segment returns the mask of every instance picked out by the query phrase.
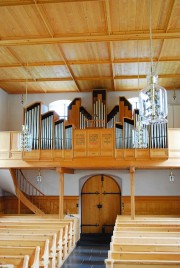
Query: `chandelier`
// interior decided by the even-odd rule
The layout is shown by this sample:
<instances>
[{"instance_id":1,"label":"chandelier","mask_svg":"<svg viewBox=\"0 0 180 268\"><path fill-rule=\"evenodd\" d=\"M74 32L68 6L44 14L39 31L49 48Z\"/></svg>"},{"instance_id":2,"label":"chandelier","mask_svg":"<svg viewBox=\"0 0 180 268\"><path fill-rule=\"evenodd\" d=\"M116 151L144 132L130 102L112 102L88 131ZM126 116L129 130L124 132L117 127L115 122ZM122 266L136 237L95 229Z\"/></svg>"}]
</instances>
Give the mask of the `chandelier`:
<instances>
[{"instance_id":1,"label":"chandelier","mask_svg":"<svg viewBox=\"0 0 180 268\"><path fill-rule=\"evenodd\" d=\"M158 75L156 75L153 69L153 65L152 46L152 29L151 0L149 1L150 11L150 48L151 68L150 75L147 76L147 86L143 89L140 92L139 97L140 107L140 111L142 118L143 122L147 124L162 122L167 122L167 116L168 112L167 103L167 94L166 90L162 87L158 85Z\"/></svg>"},{"instance_id":2,"label":"chandelier","mask_svg":"<svg viewBox=\"0 0 180 268\"><path fill-rule=\"evenodd\" d=\"M133 130L133 148L143 149L144 148L148 148L148 143L149 137L148 133L147 126L143 124L140 118L139 118L137 122L136 121L136 126Z\"/></svg>"},{"instance_id":3,"label":"chandelier","mask_svg":"<svg viewBox=\"0 0 180 268\"><path fill-rule=\"evenodd\" d=\"M26 125L22 125L22 130L19 134L18 141L19 145L18 148L19 146L19 151L31 151L32 149L32 136L28 128L28 125L24 124Z\"/></svg>"}]
</instances>

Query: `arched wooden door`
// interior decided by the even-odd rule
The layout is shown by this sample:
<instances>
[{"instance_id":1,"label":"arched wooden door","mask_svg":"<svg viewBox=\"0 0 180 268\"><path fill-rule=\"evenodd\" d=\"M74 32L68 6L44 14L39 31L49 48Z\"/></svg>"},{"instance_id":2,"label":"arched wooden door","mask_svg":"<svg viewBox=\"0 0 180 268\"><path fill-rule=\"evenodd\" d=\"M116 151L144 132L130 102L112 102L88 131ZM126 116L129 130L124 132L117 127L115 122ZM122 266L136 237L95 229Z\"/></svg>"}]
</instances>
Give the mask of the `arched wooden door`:
<instances>
[{"instance_id":1,"label":"arched wooden door","mask_svg":"<svg viewBox=\"0 0 180 268\"><path fill-rule=\"evenodd\" d=\"M96 175L87 180L84 185L82 189L81 196L82 220L82 233L110 233L112 232L117 214L120 214L120 210L121 194L119 186L116 181L112 178L108 176L104 175Z\"/></svg>"}]
</instances>

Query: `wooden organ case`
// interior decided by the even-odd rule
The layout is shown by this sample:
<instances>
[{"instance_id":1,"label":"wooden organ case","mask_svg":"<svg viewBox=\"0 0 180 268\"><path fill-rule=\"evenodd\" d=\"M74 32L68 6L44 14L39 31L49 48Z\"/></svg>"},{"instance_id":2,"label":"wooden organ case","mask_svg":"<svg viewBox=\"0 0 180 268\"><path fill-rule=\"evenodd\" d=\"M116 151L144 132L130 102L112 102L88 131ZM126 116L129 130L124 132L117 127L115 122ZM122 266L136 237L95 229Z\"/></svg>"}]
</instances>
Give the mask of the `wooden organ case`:
<instances>
[{"instance_id":1,"label":"wooden organ case","mask_svg":"<svg viewBox=\"0 0 180 268\"><path fill-rule=\"evenodd\" d=\"M28 161L40 160L44 161L54 161L93 157L103 157L111 158L115 160L158 159L168 159L167 123L157 124L153 124L149 126L145 126L147 135L146 140L147 148L137 148L134 144L134 131L137 126L139 115L138 109L132 110L132 104L124 97L119 97L118 102L111 111L107 114L107 92L103 89L93 90L92 97L92 115L82 106L80 98L75 98L70 104L68 108L68 115L67 119L62 119L53 111L48 111L47 107L40 102L34 103L24 109L24 124L27 124L32 136L32 151L28 152L22 152L22 156L23 160Z\"/></svg>"}]
</instances>

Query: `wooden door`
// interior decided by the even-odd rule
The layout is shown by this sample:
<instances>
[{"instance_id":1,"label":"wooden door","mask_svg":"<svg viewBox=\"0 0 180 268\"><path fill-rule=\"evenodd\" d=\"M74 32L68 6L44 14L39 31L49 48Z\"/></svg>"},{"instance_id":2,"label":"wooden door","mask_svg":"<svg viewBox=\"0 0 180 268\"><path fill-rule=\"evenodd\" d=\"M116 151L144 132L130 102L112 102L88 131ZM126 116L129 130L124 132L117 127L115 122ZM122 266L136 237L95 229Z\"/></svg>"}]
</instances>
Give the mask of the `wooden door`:
<instances>
[{"instance_id":1,"label":"wooden door","mask_svg":"<svg viewBox=\"0 0 180 268\"><path fill-rule=\"evenodd\" d=\"M120 189L118 185L115 180L108 176L102 175L94 176L87 180L82 189L81 195L82 209L82 233L110 233L112 232L117 214L120 214L120 203L121 199L120 193Z\"/></svg>"}]
</instances>

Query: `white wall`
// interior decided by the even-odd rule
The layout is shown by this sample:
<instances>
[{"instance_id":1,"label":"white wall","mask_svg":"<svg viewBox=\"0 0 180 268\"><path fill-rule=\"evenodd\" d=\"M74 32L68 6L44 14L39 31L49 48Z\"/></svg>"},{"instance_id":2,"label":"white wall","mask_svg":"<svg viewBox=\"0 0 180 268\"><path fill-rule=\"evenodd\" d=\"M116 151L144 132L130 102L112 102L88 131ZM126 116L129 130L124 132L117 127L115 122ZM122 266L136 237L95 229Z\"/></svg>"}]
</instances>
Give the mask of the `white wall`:
<instances>
[{"instance_id":1,"label":"white wall","mask_svg":"<svg viewBox=\"0 0 180 268\"><path fill-rule=\"evenodd\" d=\"M175 177L175 182L170 184L169 179L170 170L136 170L135 175L135 196L179 196L180 182L180 170L173 170ZM76 170L74 174L65 174L64 193L67 197L69 195L76 196L80 195L83 184L87 179L93 175L100 174L108 175L113 177L117 181L121 188L122 196L130 196L130 175L128 170L85 170L87 171L80 170ZM54 170L41 170L42 178L42 182L37 184L36 177L38 174L38 170L24 170L23 172L28 179L40 190L47 195L59 195L59 174Z\"/></svg>"},{"instance_id":2,"label":"white wall","mask_svg":"<svg viewBox=\"0 0 180 268\"><path fill-rule=\"evenodd\" d=\"M1 89L0 90L0 131L4 131L8 130L8 117L9 119L8 114L8 94L6 93Z\"/></svg>"},{"instance_id":3,"label":"white wall","mask_svg":"<svg viewBox=\"0 0 180 268\"><path fill-rule=\"evenodd\" d=\"M3 190L8 192L14 195L16 194L15 189L14 183L11 175L9 169L0 169L0 185L2 189Z\"/></svg>"}]
</instances>

